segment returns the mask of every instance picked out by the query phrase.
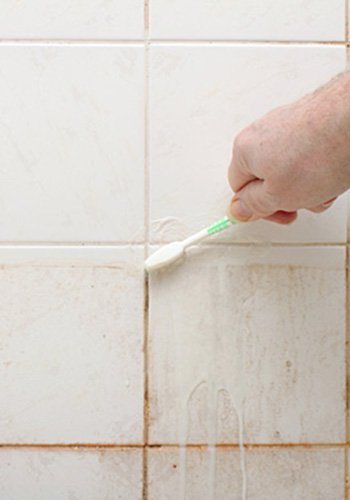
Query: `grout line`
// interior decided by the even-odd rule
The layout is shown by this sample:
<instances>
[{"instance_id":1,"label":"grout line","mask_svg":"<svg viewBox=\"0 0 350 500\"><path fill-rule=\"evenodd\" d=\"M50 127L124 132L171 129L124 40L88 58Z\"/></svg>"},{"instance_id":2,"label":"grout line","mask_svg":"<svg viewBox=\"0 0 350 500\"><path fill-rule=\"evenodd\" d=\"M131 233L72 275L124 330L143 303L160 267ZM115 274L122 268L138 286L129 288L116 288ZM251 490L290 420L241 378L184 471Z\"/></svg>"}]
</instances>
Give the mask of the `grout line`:
<instances>
[{"instance_id":1,"label":"grout line","mask_svg":"<svg viewBox=\"0 0 350 500\"><path fill-rule=\"evenodd\" d=\"M159 38L147 39L147 45L200 45L229 45L271 45L282 46L286 45L297 46L303 45L328 46L344 46L346 41L299 40L270 40L248 39L167 39ZM135 46L143 47L146 41L142 39L84 39L34 39L20 38L18 39L0 39L0 46L43 46L47 47L54 46ZM145 26L148 22L148 15L145 15ZM145 6L149 2L145 0Z\"/></svg>"},{"instance_id":2,"label":"grout line","mask_svg":"<svg viewBox=\"0 0 350 500\"><path fill-rule=\"evenodd\" d=\"M345 399L346 403L345 414L345 439L348 444L350 441L350 397L350 346L350 296L349 291L350 281L349 283L350 273L348 264L350 255L349 247L347 246L346 250L345 273L345 343ZM345 490L344 499L349 500L348 477L349 460L347 450L345 450L344 463L344 492Z\"/></svg>"},{"instance_id":3,"label":"grout line","mask_svg":"<svg viewBox=\"0 0 350 500\"><path fill-rule=\"evenodd\" d=\"M96 247L138 247L143 248L147 246L149 252L149 246L156 246L168 244L176 240L166 241L149 241L149 237L142 241L138 242L130 241L83 241L79 242L73 241L62 241L58 242L42 241L23 241L19 242L5 241L0 242L0 248L16 248L20 249L33 248L61 248L70 247L76 249ZM280 242L258 241L221 241L220 240L200 244L196 246L207 247L223 246L234 247L267 247L329 247L350 247L350 240L348 243L344 242ZM148 217L144 217L144 223L149 233ZM149 203L148 196L147 197L147 203Z\"/></svg>"},{"instance_id":4,"label":"grout line","mask_svg":"<svg viewBox=\"0 0 350 500\"><path fill-rule=\"evenodd\" d=\"M235 45L276 45L306 45L329 46L343 46L346 44L346 40L336 41L308 40L270 40L248 39L172 39L154 38L149 40L150 45L180 45L184 44L189 45L228 45L226 44Z\"/></svg>"},{"instance_id":5,"label":"grout line","mask_svg":"<svg viewBox=\"0 0 350 500\"><path fill-rule=\"evenodd\" d=\"M150 194L149 151L149 41L148 37L149 33L149 0L144 0L144 156L144 233L145 237L144 256L146 260L149 253L150 206ZM144 338L143 342L144 356L144 386L143 419L144 431L143 438L144 442L143 455L142 486L142 500L148 500L148 453L147 448L149 440L149 380L148 376L149 362L148 358L149 330L149 281L147 272L144 272Z\"/></svg>"},{"instance_id":6,"label":"grout line","mask_svg":"<svg viewBox=\"0 0 350 500\"><path fill-rule=\"evenodd\" d=\"M47 241L43 240L33 241L22 241L0 241L0 248L2 247L6 248L7 246L20 248L23 247L36 247L40 246L49 247L68 247L81 248L93 246L109 247L113 246L117 247L122 246L137 246L144 247L144 241L100 241L89 240L83 241Z\"/></svg>"},{"instance_id":7,"label":"grout line","mask_svg":"<svg viewBox=\"0 0 350 500\"><path fill-rule=\"evenodd\" d=\"M265 448L350 448L350 443L243 443L244 448L250 449ZM146 447L151 448L161 448L165 447L174 448L179 448L181 445L174 443L167 443L163 444L151 444ZM241 444L237 443L218 443L214 446L217 448L239 448ZM209 444L187 443L185 448L194 448L205 449L209 447Z\"/></svg>"},{"instance_id":8,"label":"grout line","mask_svg":"<svg viewBox=\"0 0 350 500\"><path fill-rule=\"evenodd\" d=\"M350 287L349 260L350 255L349 248L349 215L347 217L347 237L345 269L345 340L345 399L346 403L345 420L345 438L348 443L350 439L350 429L349 409L350 402L349 397L350 385L349 387L350 379L350 312L349 310L350 304L349 285ZM345 38L346 42L345 51L345 59L346 69L348 69L350 65L349 33L349 12L350 2L349 0L345 0ZM344 449L344 500L350 500L349 481L349 457L348 450ZM350 201L349 196L348 195L347 213L349 214Z\"/></svg>"},{"instance_id":9,"label":"grout line","mask_svg":"<svg viewBox=\"0 0 350 500\"><path fill-rule=\"evenodd\" d=\"M244 242L242 241L217 241L210 243L200 243L200 245L194 245L192 246L209 247L221 246L232 247L273 247L277 248L302 247L343 247L345 248L350 246L350 241L349 243L343 242L323 242L325 243L317 242L280 242L258 241L250 241L248 240ZM170 241L154 241L149 244L155 246L166 245L176 240Z\"/></svg>"},{"instance_id":10,"label":"grout line","mask_svg":"<svg viewBox=\"0 0 350 500\"><path fill-rule=\"evenodd\" d=\"M148 449L171 448L178 448L181 446L175 443L139 444L134 443L126 444L96 443L78 443L69 443L65 444L61 443L8 443L0 444L0 449L25 449L29 448L36 449L108 449ZM342 443L244 443L243 446L248 449L269 448L299 448L316 449L341 448L350 449L350 443ZM235 449L240 447L240 443L216 443L215 448L231 448ZM198 449L205 449L209 447L209 444L187 443L185 448Z\"/></svg>"},{"instance_id":11,"label":"grout line","mask_svg":"<svg viewBox=\"0 0 350 500\"><path fill-rule=\"evenodd\" d=\"M147 500L148 496L148 457L147 448L149 440L149 390L148 369L149 365L148 358L148 346L149 314L149 282L147 273L145 271L144 284L144 379L143 412L143 423L144 427L143 438L144 442L143 453L143 469L142 492L142 499Z\"/></svg>"},{"instance_id":12,"label":"grout line","mask_svg":"<svg viewBox=\"0 0 350 500\"><path fill-rule=\"evenodd\" d=\"M21 38L19 39L0 39L0 47L3 46L119 46L117 45L125 46L123 45L132 46L138 46L142 48L144 45L144 39L120 39L116 40L110 39L95 39L97 40L89 39L31 39Z\"/></svg>"},{"instance_id":13,"label":"grout line","mask_svg":"<svg viewBox=\"0 0 350 500\"><path fill-rule=\"evenodd\" d=\"M109 449L143 449L145 445L141 444L136 444L132 443L128 444L122 444L100 443L82 443L69 443L65 444L61 443L8 443L0 444L0 449L19 449L23 448L44 449Z\"/></svg>"},{"instance_id":14,"label":"grout line","mask_svg":"<svg viewBox=\"0 0 350 500\"><path fill-rule=\"evenodd\" d=\"M348 450L346 447L344 450L344 463L345 467L344 472L344 500L349 500L349 485L348 466Z\"/></svg>"}]
</instances>

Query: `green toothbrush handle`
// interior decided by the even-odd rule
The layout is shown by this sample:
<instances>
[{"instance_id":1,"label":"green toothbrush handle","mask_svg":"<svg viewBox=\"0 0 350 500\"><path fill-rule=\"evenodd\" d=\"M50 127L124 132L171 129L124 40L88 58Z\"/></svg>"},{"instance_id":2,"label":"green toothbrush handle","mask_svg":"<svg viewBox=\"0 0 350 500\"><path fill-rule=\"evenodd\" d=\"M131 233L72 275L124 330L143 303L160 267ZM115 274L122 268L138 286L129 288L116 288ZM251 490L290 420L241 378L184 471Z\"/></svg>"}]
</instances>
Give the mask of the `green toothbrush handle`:
<instances>
[{"instance_id":1,"label":"green toothbrush handle","mask_svg":"<svg viewBox=\"0 0 350 500\"><path fill-rule=\"evenodd\" d=\"M222 231L229 227L230 225L238 223L237 222L237 221L230 219L226 216L225 217L219 220L215 223L209 227L207 229L207 234L209 235L217 233Z\"/></svg>"}]
</instances>

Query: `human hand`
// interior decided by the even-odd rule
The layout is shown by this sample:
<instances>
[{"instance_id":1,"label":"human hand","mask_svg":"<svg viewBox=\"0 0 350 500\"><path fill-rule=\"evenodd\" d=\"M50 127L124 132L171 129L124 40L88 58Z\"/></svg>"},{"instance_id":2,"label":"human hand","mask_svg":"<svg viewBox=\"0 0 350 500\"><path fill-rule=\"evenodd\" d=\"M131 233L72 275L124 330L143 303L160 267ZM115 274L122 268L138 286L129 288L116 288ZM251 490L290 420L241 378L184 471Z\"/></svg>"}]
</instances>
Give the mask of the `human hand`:
<instances>
[{"instance_id":1,"label":"human hand","mask_svg":"<svg viewBox=\"0 0 350 500\"><path fill-rule=\"evenodd\" d=\"M250 221L262 218L283 224L291 223L296 219L298 210L303 208L316 212L320 212L328 208L337 196L350 187L350 75L344 74L314 92L291 104L275 109L243 130L235 139L232 159L229 169L229 180L232 188L235 192L230 208L232 215L240 221Z\"/></svg>"}]
</instances>

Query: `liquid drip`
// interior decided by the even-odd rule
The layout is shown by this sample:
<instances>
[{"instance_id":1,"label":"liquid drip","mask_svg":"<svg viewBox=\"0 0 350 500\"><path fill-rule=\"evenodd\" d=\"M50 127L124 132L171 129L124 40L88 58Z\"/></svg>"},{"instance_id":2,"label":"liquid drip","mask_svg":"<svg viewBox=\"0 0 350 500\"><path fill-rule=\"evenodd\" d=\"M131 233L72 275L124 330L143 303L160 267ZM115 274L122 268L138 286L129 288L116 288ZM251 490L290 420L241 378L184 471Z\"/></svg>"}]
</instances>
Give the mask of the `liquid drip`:
<instances>
[{"instance_id":1,"label":"liquid drip","mask_svg":"<svg viewBox=\"0 0 350 500\"><path fill-rule=\"evenodd\" d=\"M173 329L171 339L182 333L183 338L175 343L175 352L176 364L179 368L176 372L176 383L183 398L179 418L179 500L191 500L193 486L198 491L205 487L205 500L218 500L220 485L217 479L219 471L217 467L217 456L221 453L216 445L222 438L232 442L227 432L235 432L239 447L236 455L235 477L239 478L239 490L234 493L243 500L247 500L247 477L244 438L244 403L246 386L244 376L247 362L246 353L249 345L250 327L250 313L256 282L254 274L243 293L239 296L240 306L237 310L236 316L232 316L237 334L231 335L230 321L225 315L230 306L228 290L235 277L234 269L228 267L223 270L219 266L213 265L209 269L206 282L200 281L197 288L191 284L193 295L200 293L201 301L194 319L195 330L188 328L189 336L185 335L186 329L182 323L176 324L176 319L171 306L169 312L169 321ZM199 468L202 485L194 482L196 478L187 474L193 459L197 460L203 454L203 448L189 454L187 444L199 441L207 444L204 468L201 459ZM219 407L220 395L224 395L229 409L227 414L228 422L234 427L226 427L227 421L222 422L223 415ZM181 275L179 279L182 286L188 285ZM186 314L187 304L185 300L181 304ZM202 286L210 291L206 294L201 293ZM174 281L174 289L177 293L178 282ZM205 385L204 393L199 389Z\"/></svg>"},{"instance_id":2,"label":"liquid drip","mask_svg":"<svg viewBox=\"0 0 350 500\"><path fill-rule=\"evenodd\" d=\"M206 384L206 380L202 380L194 386L186 400L184 405L183 405L180 417L179 434L179 500L186 500L186 491L187 469L187 447L188 437L189 405L194 395L199 388L204 384Z\"/></svg>"}]
</instances>

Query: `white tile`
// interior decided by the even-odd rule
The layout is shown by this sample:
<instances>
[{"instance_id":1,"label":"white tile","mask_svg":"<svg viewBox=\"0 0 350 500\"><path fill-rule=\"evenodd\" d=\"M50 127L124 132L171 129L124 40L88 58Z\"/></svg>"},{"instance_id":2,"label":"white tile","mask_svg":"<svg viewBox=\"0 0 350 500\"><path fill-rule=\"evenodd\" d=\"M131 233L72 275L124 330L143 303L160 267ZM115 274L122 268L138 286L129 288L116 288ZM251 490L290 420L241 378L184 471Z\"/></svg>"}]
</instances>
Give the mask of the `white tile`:
<instances>
[{"instance_id":1,"label":"white tile","mask_svg":"<svg viewBox=\"0 0 350 500\"><path fill-rule=\"evenodd\" d=\"M252 248L209 245L191 252L182 263L151 276L150 301L150 439L152 443L239 443L308 443L343 442L345 422L344 409L345 374L344 357L345 335L345 248Z\"/></svg>"},{"instance_id":2,"label":"white tile","mask_svg":"<svg viewBox=\"0 0 350 500\"><path fill-rule=\"evenodd\" d=\"M239 449L217 449L213 468L211 465L212 455L204 449L188 449L185 460L176 448L161 448L149 450L149 500L176 500L181 497L184 482L186 498L220 500L227 498L238 500L245 498L257 500L285 500L289 499L308 500L312 499L323 500L343 500L344 486L344 451L340 449L319 449L295 448L283 449L279 448L269 449L250 449L245 453L246 497L241 489L243 485Z\"/></svg>"},{"instance_id":3,"label":"white tile","mask_svg":"<svg viewBox=\"0 0 350 500\"><path fill-rule=\"evenodd\" d=\"M85 247L60 249L56 248L0 249L0 405L2 409L0 420L0 443L141 443L143 433L143 295L142 248Z\"/></svg>"},{"instance_id":4,"label":"white tile","mask_svg":"<svg viewBox=\"0 0 350 500\"><path fill-rule=\"evenodd\" d=\"M66 450L48 449L0 449L0 497L5 500L81 500L104 500L117 499L140 500L142 488L141 482L142 474L142 450L132 449L105 450L83 449L70 449Z\"/></svg>"},{"instance_id":5,"label":"white tile","mask_svg":"<svg viewBox=\"0 0 350 500\"><path fill-rule=\"evenodd\" d=\"M143 38L144 22L144 9L143 0L110 0L99 2L92 0L52 0L48 2L44 0L28 0L24 2L14 2L10 0L1 0L0 37L14 39L86 39L139 39Z\"/></svg>"},{"instance_id":6,"label":"white tile","mask_svg":"<svg viewBox=\"0 0 350 500\"><path fill-rule=\"evenodd\" d=\"M251 46L243 45L231 46L223 44L222 46L174 46L160 45L151 48L150 63L150 153L151 175L151 234L154 241L167 241L183 237L213 222L224 214L232 195L227 180L227 172L234 137L244 126L273 108L291 101L312 90L342 70L345 62L345 50L341 47L291 46ZM341 242L346 240L346 202L341 199L328 211L321 215L301 212L299 219L294 225L286 228L272 223L260 222L248 225L240 229L239 239L290 242ZM233 232L219 237L231 241Z\"/></svg>"},{"instance_id":7,"label":"white tile","mask_svg":"<svg viewBox=\"0 0 350 500\"><path fill-rule=\"evenodd\" d=\"M288 0L263 0L240 0L236 1L218 0L207 1L199 0L151 0L150 5L150 33L152 38L172 39L210 39L259 40L344 40L345 32L345 0L296 0L292 2Z\"/></svg>"},{"instance_id":8,"label":"white tile","mask_svg":"<svg viewBox=\"0 0 350 500\"><path fill-rule=\"evenodd\" d=\"M0 46L0 117L0 162L1 168L0 205L0 240L35 241L86 241L107 240L119 241L143 239L143 48L133 46L68 46Z\"/></svg>"}]
</instances>

